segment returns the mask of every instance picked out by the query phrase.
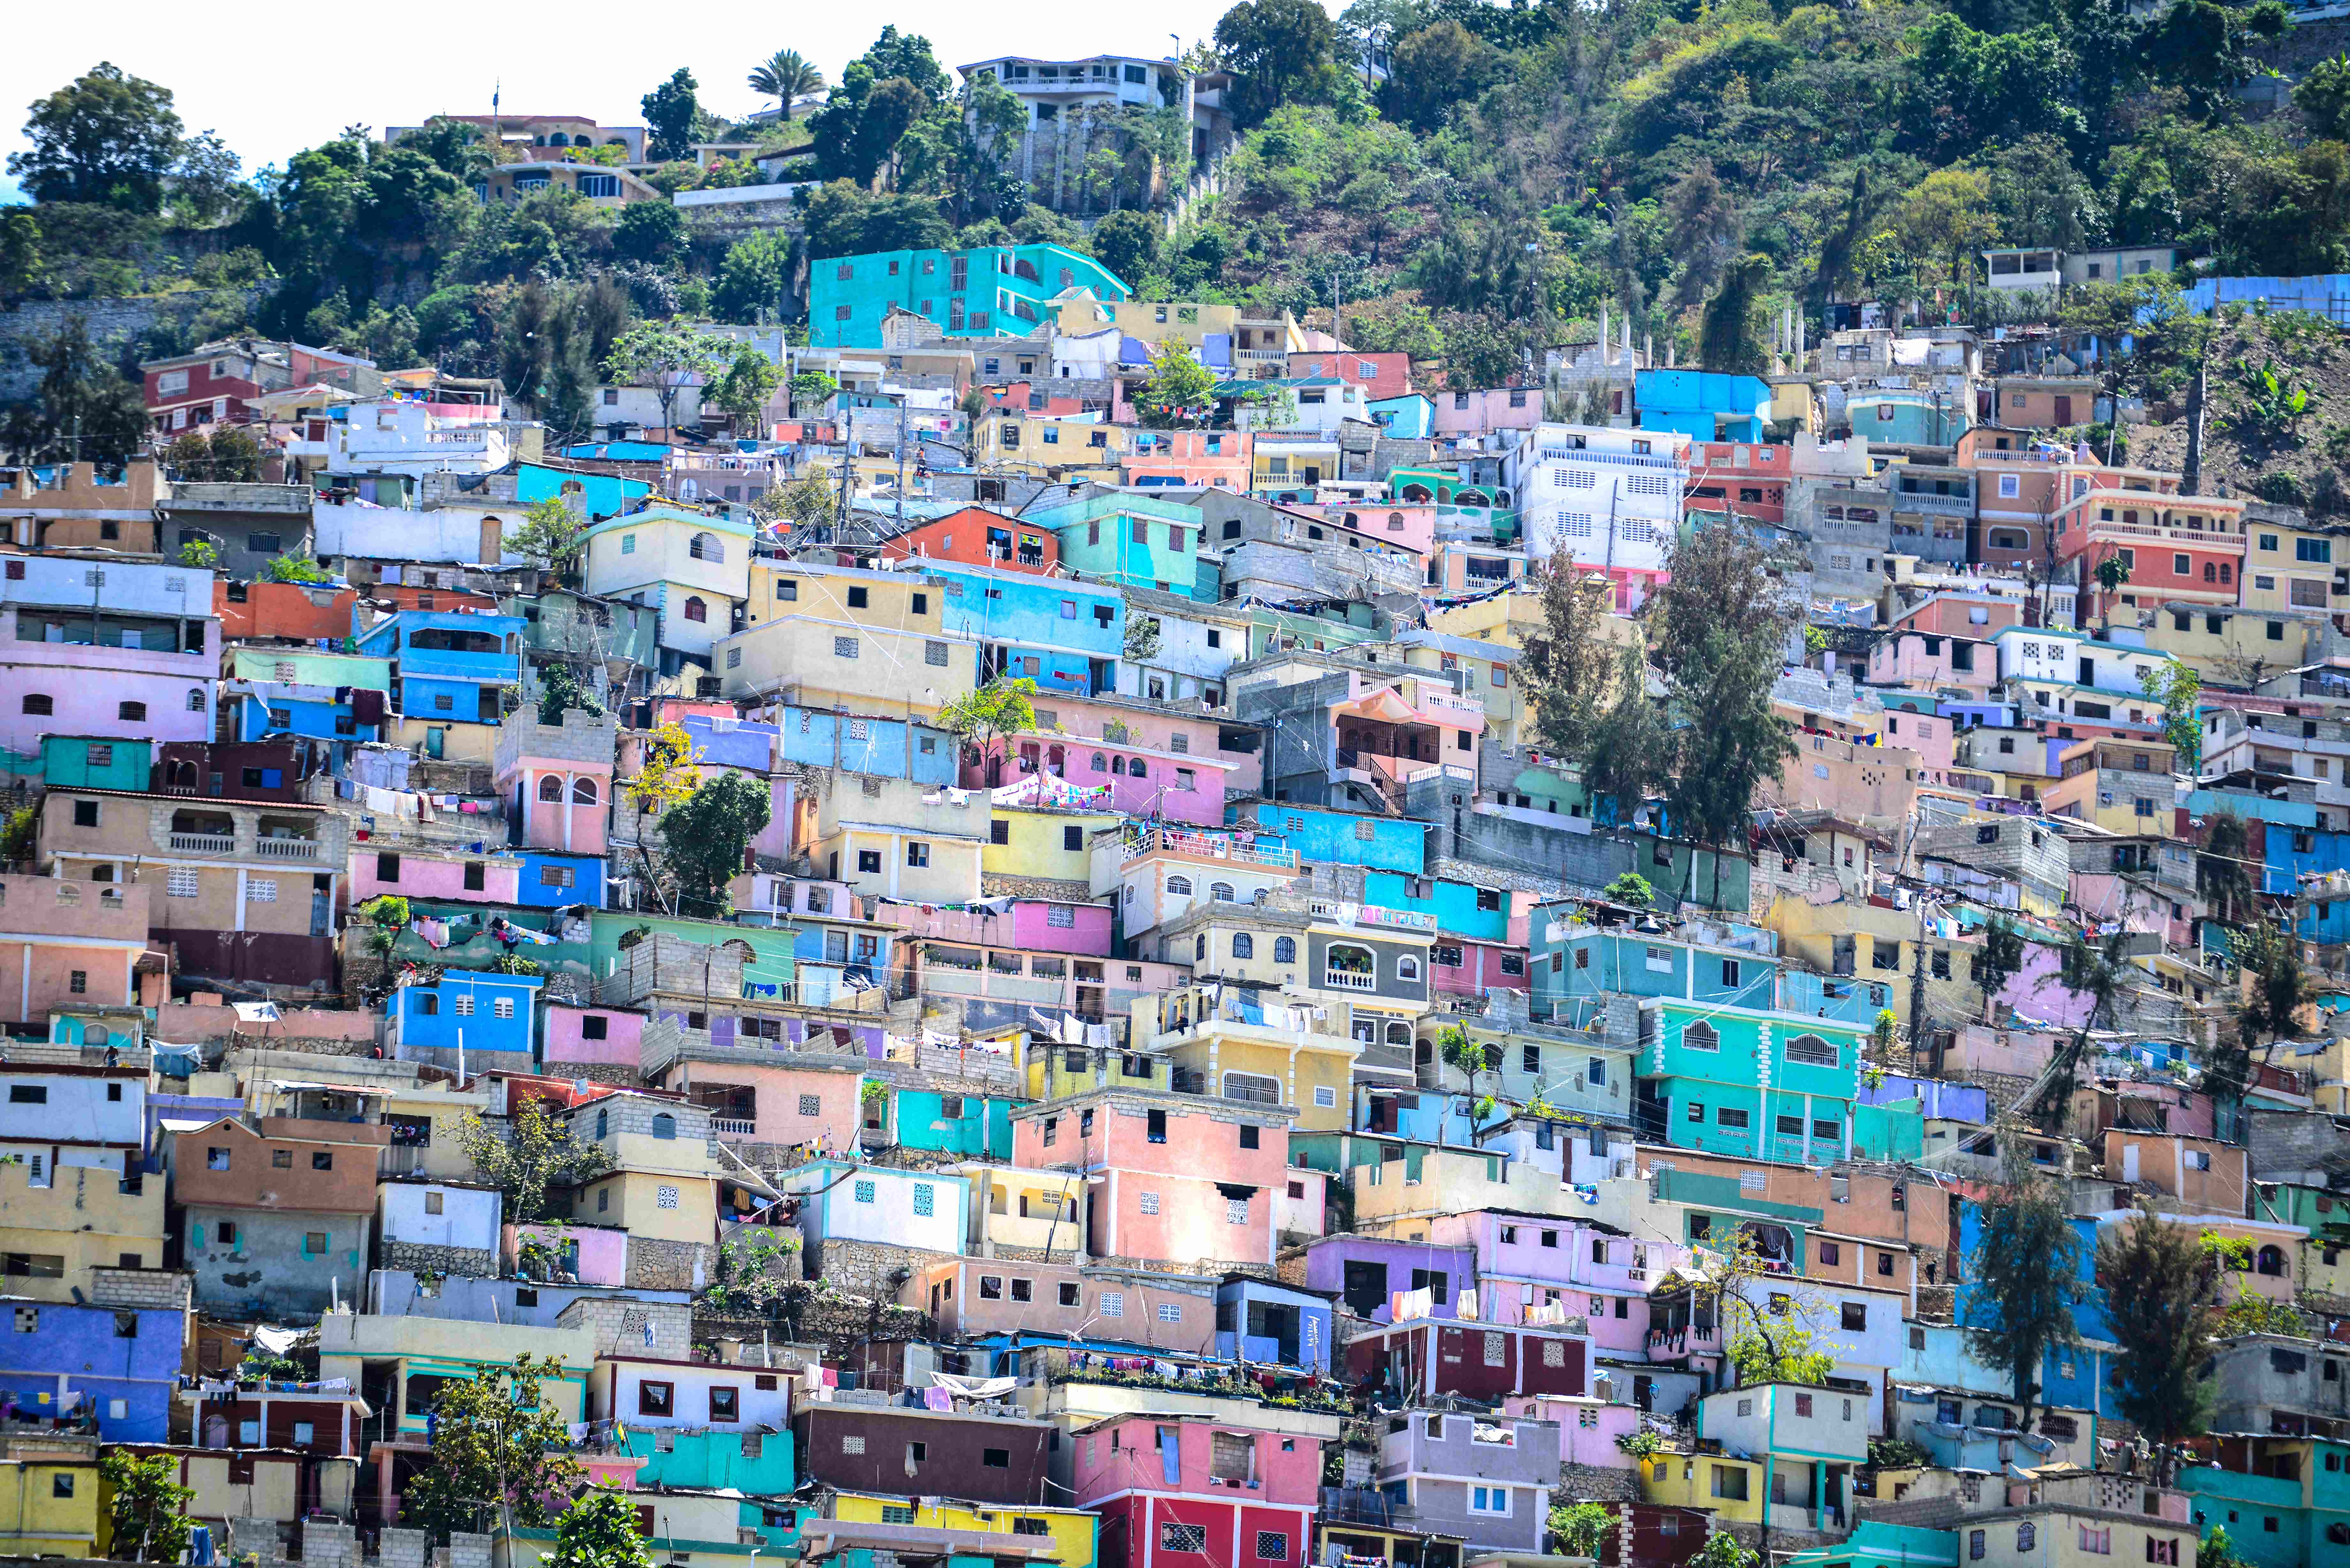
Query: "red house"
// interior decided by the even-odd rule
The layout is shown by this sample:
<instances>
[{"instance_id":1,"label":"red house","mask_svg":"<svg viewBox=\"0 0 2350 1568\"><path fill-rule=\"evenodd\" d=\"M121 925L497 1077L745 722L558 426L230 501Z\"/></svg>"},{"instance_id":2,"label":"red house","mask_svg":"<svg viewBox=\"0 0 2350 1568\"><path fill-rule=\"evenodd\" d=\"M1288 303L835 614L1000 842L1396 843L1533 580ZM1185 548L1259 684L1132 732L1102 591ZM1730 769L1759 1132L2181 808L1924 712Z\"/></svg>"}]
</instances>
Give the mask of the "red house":
<instances>
[{"instance_id":1,"label":"red house","mask_svg":"<svg viewBox=\"0 0 2350 1568\"><path fill-rule=\"evenodd\" d=\"M1454 1394L1492 1403L1507 1396L1546 1393L1581 1397L1588 1378L1588 1339L1558 1329L1421 1319L1368 1328L1348 1343L1346 1368L1355 1384L1375 1383L1402 1390L1416 1388L1426 1397Z\"/></svg>"},{"instance_id":2,"label":"red house","mask_svg":"<svg viewBox=\"0 0 2350 1568\"><path fill-rule=\"evenodd\" d=\"M1383 353L1341 352L1331 350L1301 350L1288 354L1286 374L1293 379L1326 376L1366 388L1366 399L1372 401L1404 396L1409 392L1409 356L1398 352Z\"/></svg>"},{"instance_id":3,"label":"red house","mask_svg":"<svg viewBox=\"0 0 2350 1568\"><path fill-rule=\"evenodd\" d=\"M1077 1430L1072 1480L1077 1503L1100 1517L1097 1562L1100 1568L1302 1568L1319 1499L1322 1437L1292 1431L1267 1430L1202 1416L1139 1414L1106 1419Z\"/></svg>"},{"instance_id":4,"label":"red house","mask_svg":"<svg viewBox=\"0 0 2350 1568\"><path fill-rule=\"evenodd\" d=\"M247 422L250 400L265 393L325 384L369 396L380 389L383 379L371 360L288 342L236 339L206 343L189 354L141 363L143 403L152 430L167 434L212 424Z\"/></svg>"},{"instance_id":5,"label":"red house","mask_svg":"<svg viewBox=\"0 0 2350 1568\"><path fill-rule=\"evenodd\" d=\"M886 559L901 560L916 556L1047 576L1052 575L1059 564L1057 534L1051 529L1024 523L987 508L973 506L915 525L880 546Z\"/></svg>"},{"instance_id":6,"label":"red house","mask_svg":"<svg viewBox=\"0 0 2350 1568\"><path fill-rule=\"evenodd\" d=\"M1603 1568L1677 1568L1700 1551L1711 1529L1711 1515L1703 1510L1659 1504L1621 1501L1607 1504L1614 1517L1610 1526L1602 1532L1597 1560Z\"/></svg>"}]
</instances>

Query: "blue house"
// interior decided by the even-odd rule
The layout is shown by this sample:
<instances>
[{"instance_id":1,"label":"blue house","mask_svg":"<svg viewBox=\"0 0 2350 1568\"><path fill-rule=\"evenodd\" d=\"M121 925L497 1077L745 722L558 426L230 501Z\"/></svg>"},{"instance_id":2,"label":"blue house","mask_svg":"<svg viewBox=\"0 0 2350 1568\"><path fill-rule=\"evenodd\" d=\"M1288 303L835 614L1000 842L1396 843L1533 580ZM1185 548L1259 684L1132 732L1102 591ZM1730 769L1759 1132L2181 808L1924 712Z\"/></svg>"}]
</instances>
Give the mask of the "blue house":
<instances>
[{"instance_id":1,"label":"blue house","mask_svg":"<svg viewBox=\"0 0 2350 1568\"><path fill-rule=\"evenodd\" d=\"M606 908L606 860L600 857L523 849L518 852L523 863L515 901L523 907L553 908L586 905L593 909Z\"/></svg>"},{"instance_id":2,"label":"blue house","mask_svg":"<svg viewBox=\"0 0 2350 1568\"><path fill-rule=\"evenodd\" d=\"M358 722L353 701L348 694L340 699L321 688L255 682L251 691L227 691L223 699L233 711L231 732L240 742L292 735L329 740L375 742L382 739L380 725Z\"/></svg>"},{"instance_id":3,"label":"blue house","mask_svg":"<svg viewBox=\"0 0 2350 1568\"><path fill-rule=\"evenodd\" d=\"M952 784L958 780L958 747L952 737L932 726L879 717L851 719L829 710L785 707L778 725L768 727L777 731L783 760L883 777L906 778L925 785Z\"/></svg>"},{"instance_id":4,"label":"blue house","mask_svg":"<svg viewBox=\"0 0 2350 1568\"><path fill-rule=\"evenodd\" d=\"M1426 394L1409 393L1400 397L1373 400L1367 404L1367 411L1387 435L1404 439L1429 439L1434 435L1434 402Z\"/></svg>"},{"instance_id":5,"label":"blue house","mask_svg":"<svg viewBox=\"0 0 2350 1568\"><path fill-rule=\"evenodd\" d=\"M184 1314L177 1309L121 1309L16 1299L5 1303L13 1316L10 1379L17 1403L32 1415L59 1415L75 1407L94 1409L102 1439L109 1443L166 1443L185 1332Z\"/></svg>"},{"instance_id":6,"label":"blue house","mask_svg":"<svg viewBox=\"0 0 2350 1568\"><path fill-rule=\"evenodd\" d=\"M1330 1369L1334 1296L1249 1275L1228 1274L1216 1288L1217 1355L1221 1358L1267 1364L1326 1376Z\"/></svg>"},{"instance_id":7,"label":"blue house","mask_svg":"<svg viewBox=\"0 0 2350 1568\"><path fill-rule=\"evenodd\" d=\"M1679 431L1699 441L1761 442L1770 421L1771 386L1757 377L1688 369L1653 369L1635 371L1635 397L1640 430Z\"/></svg>"},{"instance_id":8,"label":"blue house","mask_svg":"<svg viewBox=\"0 0 2350 1568\"><path fill-rule=\"evenodd\" d=\"M1308 805L1257 801L1239 803L1228 808L1229 824L1278 837L1281 846L1295 850L1302 860L1343 863L1419 876L1425 872L1427 824L1412 819L1371 816Z\"/></svg>"},{"instance_id":9,"label":"blue house","mask_svg":"<svg viewBox=\"0 0 2350 1568\"><path fill-rule=\"evenodd\" d=\"M946 1153L963 1158L1010 1162L1013 1148L1012 1111L1025 1102L1023 1098L969 1094L951 1096L927 1088L893 1088L893 1139L900 1147Z\"/></svg>"},{"instance_id":10,"label":"blue house","mask_svg":"<svg viewBox=\"0 0 2350 1568\"><path fill-rule=\"evenodd\" d=\"M1041 690L1090 695L1117 691L1117 664L1125 644L1125 599L1116 589L1019 573L941 563L930 570L945 587L941 626L948 632L979 640L981 679L995 674L1036 680Z\"/></svg>"},{"instance_id":11,"label":"blue house","mask_svg":"<svg viewBox=\"0 0 2350 1568\"><path fill-rule=\"evenodd\" d=\"M619 514L651 495L652 486L649 481L620 478L609 475L545 468L526 463L519 466L516 474L517 503L525 505L577 493L582 497L588 518L600 521Z\"/></svg>"},{"instance_id":12,"label":"blue house","mask_svg":"<svg viewBox=\"0 0 2350 1568\"><path fill-rule=\"evenodd\" d=\"M525 621L522 617L405 610L365 627L354 625L358 652L393 659L393 688L401 714L413 722L500 722L504 690L519 682ZM355 624L365 612L354 610Z\"/></svg>"},{"instance_id":13,"label":"blue house","mask_svg":"<svg viewBox=\"0 0 2350 1568\"><path fill-rule=\"evenodd\" d=\"M1507 890L1456 880L1434 879L1424 895L1413 892L1414 880L1399 873L1380 871L1366 875L1364 902L1386 908L1409 910L1432 916L1440 932L1476 940L1500 943L1508 940L1511 900Z\"/></svg>"},{"instance_id":14,"label":"blue house","mask_svg":"<svg viewBox=\"0 0 2350 1568\"><path fill-rule=\"evenodd\" d=\"M482 971L448 971L433 984L409 983L396 988L386 1006L386 1054L399 1060L455 1063L461 1048L472 1066L511 1066L528 1072L536 1053L536 999L545 978Z\"/></svg>"},{"instance_id":15,"label":"blue house","mask_svg":"<svg viewBox=\"0 0 2350 1568\"><path fill-rule=\"evenodd\" d=\"M1771 939L1759 935L1753 946L1705 943L1662 931L1648 932L1626 925L1602 926L1576 923L1580 903L1537 906L1528 921L1534 1008L1539 1014L1546 999L1555 1016L1576 1004L1611 992L1672 998L1762 1010L1777 1006L1780 964L1773 951L1760 950Z\"/></svg>"}]
</instances>

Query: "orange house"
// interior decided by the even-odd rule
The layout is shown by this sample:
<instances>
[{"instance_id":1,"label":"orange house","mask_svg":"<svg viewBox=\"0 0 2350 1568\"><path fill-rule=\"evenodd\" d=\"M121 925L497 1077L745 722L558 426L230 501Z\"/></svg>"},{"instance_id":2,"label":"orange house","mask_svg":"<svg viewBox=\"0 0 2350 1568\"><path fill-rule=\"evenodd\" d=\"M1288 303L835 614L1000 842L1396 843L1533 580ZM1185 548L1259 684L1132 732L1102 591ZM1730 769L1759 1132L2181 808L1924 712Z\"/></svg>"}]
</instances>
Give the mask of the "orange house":
<instances>
[{"instance_id":1,"label":"orange house","mask_svg":"<svg viewBox=\"0 0 2350 1568\"><path fill-rule=\"evenodd\" d=\"M217 576L214 580L214 612L222 621L224 639L231 641L282 639L308 642L351 635L356 590L342 585L307 585L263 581L234 583Z\"/></svg>"},{"instance_id":2,"label":"orange house","mask_svg":"<svg viewBox=\"0 0 2350 1568\"><path fill-rule=\"evenodd\" d=\"M1053 529L1029 524L983 507L972 506L914 526L881 546L883 557L893 560L920 557L1051 576L1059 565L1059 540Z\"/></svg>"}]
</instances>

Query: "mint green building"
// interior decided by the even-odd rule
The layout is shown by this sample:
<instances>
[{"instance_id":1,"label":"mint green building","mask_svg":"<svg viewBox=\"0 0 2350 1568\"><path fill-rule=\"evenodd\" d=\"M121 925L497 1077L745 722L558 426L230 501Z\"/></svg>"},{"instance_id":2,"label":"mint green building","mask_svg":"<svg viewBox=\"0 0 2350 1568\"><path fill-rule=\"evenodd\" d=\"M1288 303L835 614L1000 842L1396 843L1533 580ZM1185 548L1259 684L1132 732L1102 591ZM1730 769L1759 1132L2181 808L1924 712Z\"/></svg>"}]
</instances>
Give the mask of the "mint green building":
<instances>
[{"instance_id":1,"label":"mint green building","mask_svg":"<svg viewBox=\"0 0 2350 1568\"><path fill-rule=\"evenodd\" d=\"M1216 599L1222 562L1209 545L1200 507L1135 493L1090 496L1054 507L1031 509L1024 519L1055 530L1059 539L1061 563L1089 581L1143 587L1202 600Z\"/></svg>"},{"instance_id":2,"label":"mint green building","mask_svg":"<svg viewBox=\"0 0 2350 1568\"><path fill-rule=\"evenodd\" d=\"M1864 1028L1820 1017L1667 997L1643 1001L1634 1119L1641 1139L1734 1156L1794 1163L1823 1163L1851 1157Z\"/></svg>"},{"instance_id":3,"label":"mint green building","mask_svg":"<svg viewBox=\"0 0 2350 1568\"><path fill-rule=\"evenodd\" d=\"M882 321L892 308L913 312L939 324L949 339L1024 337L1050 314L1050 302L1077 289L1107 303L1123 302L1132 290L1095 259L1059 245L1038 244L958 250L900 250L811 261L809 343L822 347L880 348Z\"/></svg>"}]
</instances>

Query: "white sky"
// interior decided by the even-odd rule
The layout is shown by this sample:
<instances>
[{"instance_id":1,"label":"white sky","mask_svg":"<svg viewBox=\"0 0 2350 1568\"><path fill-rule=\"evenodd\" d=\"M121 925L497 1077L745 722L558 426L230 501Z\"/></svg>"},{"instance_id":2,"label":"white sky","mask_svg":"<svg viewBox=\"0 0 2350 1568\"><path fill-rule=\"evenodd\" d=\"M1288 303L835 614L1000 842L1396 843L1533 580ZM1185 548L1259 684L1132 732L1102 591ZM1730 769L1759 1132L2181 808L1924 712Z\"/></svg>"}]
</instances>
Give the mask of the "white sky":
<instances>
[{"instance_id":1,"label":"white sky","mask_svg":"<svg viewBox=\"0 0 2350 1568\"><path fill-rule=\"evenodd\" d=\"M662 7L590 2L556 8L490 4L354 12L345 4L206 11L152 0L119 0L88 9L53 0L31 0L13 12L0 55L0 158L23 148L23 108L104 59L172 89L187 130L218 130L251 172L331 138L346 124L413 124L436 112L488 112L494 81L506 112L582 113L608 124L642 124L639 99L681 65L693 70L703 103L718 113L744 113L763 103L743 83L752 66L778 48L796 47L835 81L888 23L927 36L951 76L957 65L1014 49L1078 57L1110 51L1155 57L1206 36L1231 0L1164 0L1142 8L1066 0L1030 0L1011 11L925 0L769 13L773 21L754 21L764 7L707 15L681 7L673 34L661 36ZM15 199L15 182L0 173L0 200Z\"/></svg>"}]
</instances>

